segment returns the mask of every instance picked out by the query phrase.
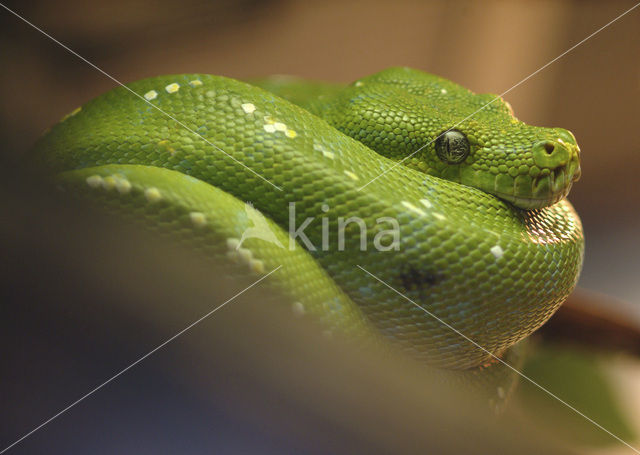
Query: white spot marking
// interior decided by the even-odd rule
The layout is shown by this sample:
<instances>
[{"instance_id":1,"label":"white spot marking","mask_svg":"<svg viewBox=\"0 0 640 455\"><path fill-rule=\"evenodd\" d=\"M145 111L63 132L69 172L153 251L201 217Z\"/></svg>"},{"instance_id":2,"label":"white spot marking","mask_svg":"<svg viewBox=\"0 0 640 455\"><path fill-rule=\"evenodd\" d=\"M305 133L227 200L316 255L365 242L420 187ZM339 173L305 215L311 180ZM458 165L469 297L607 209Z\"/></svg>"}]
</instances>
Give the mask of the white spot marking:
<instances>
[{"instance_id":1,"label":"white spot marking","mask_svg":"<svg viewBox=\"0 0 640 455\"><path fill-rule=\"evenodd\" d=\"M429 200L425 199L420 199L421 204L427 208L428 209L432 208L432 204Z\"/></svg>"},{"instance_id":2,"label":"white spot marking","mask_svg":"<svg viewBox=\"0 0 640 455\"><path fill-rule=\"evenodd\" d=\"M240 256L241 260L247 264L250 264L250 262L253 258L253 256L251 250L242 247L237 250Z\"/></svg>"},{"instance_id":3,"label":"white spot marking","mask_svg":"<svg viewBox=\"0 0 640 455\"><path fill-rule=\"evenodd\" d=\"M361 81L357 81L355 84L356 87L360 87L364 85L365 84Z\"/></svg>"},{"instance_id":4,"label":"white spot marking","mask_svg":"<svg viewBox=\"0 0 640 455\"><path fill-rule=\"evenodd\" d=\"M274 126L275 130L280 131L286 131L287 128L285 124L280 122L277 122L272 125Z\"/></svg>"},{"instance_id":5,"label":"white spot marking","mask_svg":"<svg viewBox=\"0 0 640 455\"><path fill-rule=\"evenodd\" d=\"M157 98L158 94L155 90L151 90L146 93L145 93L144 97L148 102Z\"/></svg>"},{"instance_id":6,"label":"white spot marking","mask_svg":"<svg viewBox=\"0 0 640 455\"><path fill-rule=\"evenodd\" d=\"M325 149L326 148L319 144L314 144L313 146L314 150L318 151L324 154L323 155L323 156L330 159L334 159L335 155L334 153Z\"/></svg>"},{"instance_id":7,"label":"white spot marking","mask_svg":"<svg viewBox=\"0 0 640 455\"><path fill-rule=\"evenodd\" d=\"M115 186L117 191L121 194L128 194L131 190L132 186L130 182L126 179L122 177L118 177L120 178L115 178Z\"/></svg>"},{"instance_id":8,"label":"white spot marking","mask_svg":"<svg viewBox=\"0 0 640 455\"><path fill-rule=\"evenodd\" d=\"M86 181L88 185L92 188L97 188L101 186L102 184L102 177L98 175L94 175L87 177Z\"/></svg>"},{"instance_id":9,"label":"white spot marking","mask_svg":"<svg viewBox=\"0 0 640 455\"><path fill-rule=\"evenodd\" d=\"M264 125L263 126L264 130L269 133L274 133L276 130L273 124L266 124Z\"/></svg>"},{"instance_id":10,"label":"white spot marking","mask_svg":"<svg viewBox=\"0 0 640 455\"><path fill-rule=\"evenodd\" d=\"M116 181L114 177L112 176L108 176L104 178L103 178L101 182L104 189L108 191L114 189L116 185Z\"/></svg>"},{"instance_id":11,"label":"white spot marking","mask_svg":"<svg viewBox=\"0 0 640 455\"><path fill-rule=\"evenodd\" d=\"M350 171L346 170L344 170L344 174L351 178L353 180L359 180L359 177L354 173Z\"/></svg>"},{"instance_id":12,"label":"white spot marking","mask_svg":"<svg viewBox=\"0 0 640 455\"><path fill-rule=\"evenodd\" d=\"M227 242L227 247L229 250L236 251L238 248L240 244L240 240L237 238L228 238L226 244Z\"/></svg>"},{"instance_id":13,"label":"white spot marking","mask_svg":"<svg viewBox=\"0 0 640 455\"><path fill-rule=\"evenodd\" d=\"M199 80L193 80L189 82L189 85L192 87L196 87L201 86L204 84Z\"/></svg>"},{"instance_id":14,"label":"white spot marking","mask_svg":"<svg viewBox=\"0 0 640 455\"><path fill-rule=\"evenodd\" d=\"M165 87L165 90L170 94L177 92L180 88L180 85L177 83L171 83Z\"/></svg>"},{"instance_id":15,"label":"white spot marking","mask_svg":"<svg viewBox=\"0 0 640 455\"><path fill-rule=\"evenodd\" d=\"M159 201L162 199L162 195L158 189L154 187L150 187L150 188L145 189L144 194L148 202L154 203Z\"/></svg>"},{"instance_id":16,"label":"white spot marking","mask_svg":"<svg viewBox=\"0 0 640 455\"><path fill-rule=\"evenodd\" d=\"M442 90L441 88L441 93L443 94L447 94L447 90L443 88Z\"/></svg>"},{"instance_id":17,"label":"white spot marking","mask_svg":"<svg viewBox=\"0 0 640 455\"><path fill-rule=\"evenodd\" d=\"M241 106L243 110L246 114L250 114L254 112L256 109L255 105L251 103L245 103L241 105Z\"/></svg>"},{"instance_id":18,"label":"white spot marking","mask_svg":"<svg viewBox=\"0 0 640 455\"><path fill-rule=\"evenodd\" d=\"M264 264L262 260L255 259L251 259L249 263L250 268L252 272L259 274L263 274L265 269Z\"/></svg>"},{"instance_id":19,"label":"white spot marking","mask_svg":"<svg viewBox=\"0 0 640 455\"><path fill-rule=\"evenodd\" d=\"M297 134L294 130L288 129L285 131L285 135L290 138L294 138L298 135Z\"/></svg>"},{"instance_id":20,"label":"white spot marking","mask_svg":"<svg viewBox=\"0 0 640 455\"><path fill-rule=\"evenodd\" d=\"M498 245L494 245L490 250L496 259L498 259L503 256L504 253L502 248Z\"/></svg>"},{"instance_id":21,"label":"white spot marking","mask_svg":"<svg viewBox=\"0 0 640 455\"><path fill-rule=\"evenodd\" d=\"M196 228L201 228L205 226L206 226L207 222L206 217L202 212L191 212L189 215L191 221Z\"/></svg>"},{"instance_id":22,"label":"white spot marking","mask_svg":"<svg viewBox=\"0 0 640 455\"><path fill-rule=\"evenodd\" d=\"M439 213L434 212L433 215L435 217L440 220L445 220L446 218L445 216Z\"/></svg>"},{"instance_id":23,"label":"white spot marking","mask_svg":"<svg viewBox=\"0 0 640 455\"><path fill-rule=\"evenodd\" d=\"M406 207L408 209L420 215L426 215L426 213L421 209L417 207L413 204L410 202L406 201L402 201L402 205Z\"/></svg>"}]
</instances>

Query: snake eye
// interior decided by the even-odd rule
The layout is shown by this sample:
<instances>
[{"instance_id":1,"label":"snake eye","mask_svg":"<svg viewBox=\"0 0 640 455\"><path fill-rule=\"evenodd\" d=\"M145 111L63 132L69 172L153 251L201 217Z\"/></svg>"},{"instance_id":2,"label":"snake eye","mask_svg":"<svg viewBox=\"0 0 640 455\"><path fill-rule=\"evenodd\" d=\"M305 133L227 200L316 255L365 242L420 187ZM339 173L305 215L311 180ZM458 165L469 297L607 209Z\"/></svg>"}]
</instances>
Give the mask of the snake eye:
<instances>
[{"instance_id":1,"label":"snake eye","mask_svg":"<svg viewBox=\"0 0 640 455\"><path fill-rule=\"evenodd\" d=\"M469 154L470 150L470 144L466 137L461 131L451 129L438 136L435 142L435 148L439 159L448 164L458 164L464 161Z\"/></svg>"}]
</instances>

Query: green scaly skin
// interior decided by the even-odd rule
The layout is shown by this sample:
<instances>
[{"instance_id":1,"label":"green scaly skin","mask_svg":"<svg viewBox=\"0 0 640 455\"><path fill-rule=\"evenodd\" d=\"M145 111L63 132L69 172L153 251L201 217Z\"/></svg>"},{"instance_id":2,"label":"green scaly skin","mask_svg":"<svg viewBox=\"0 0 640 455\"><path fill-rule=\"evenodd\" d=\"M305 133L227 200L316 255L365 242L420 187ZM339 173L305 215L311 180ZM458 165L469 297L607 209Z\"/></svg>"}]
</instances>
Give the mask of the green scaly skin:
<instances>
[{"instance_id":1,"label":"green scaly skin","mask_svg":"<svg viewBox=\"0 0 640 455\"><path fill-rule=\"evenodd\" d=\"M583 235L579 218L564 197L579 174L579 151L572 134L563 129L533 127L514 119L506 102L499 100L469 118L464 119L493 98L489 95L476 95L445 79L410 69L391 68L345 87L304 83L299 80L268 80L255 83L291 99L297 105L261 88L228 78L201 74L162 76L132 83L127 86L226 152L227 156L123 88L117 88L93 100L44 134L30 157L73 193L95 199L116 212L198 247L212 258L234 262L234 272L262 275L282 265L269 279L293 298L295 312L316 314L338 330L379 334L438 367L464 369L490 364L490 356L357 267L362 267L497 356L541 326L565 300L576 284L583 258ZM462 164L448 165L438 159L432 140L461 120L457 129L465 133L471 145L471 153ZM284 248L258 238L249 238L237 249L242 233L252 225L251 210L260 211ZM383 216L399 221L399 250L377 251L374 237L391 227L376 221ZM295 227L313 217L304 232L316 249L289 248L290 202L295 202ZM344 249L337 246L338 218L361 217L368 230L365 237L353 223L346 229ZM395 163L424 145L430 144L400 165ZM322 249L323 231L329 232L328 246ZM247 209L244 202L251 201L255 209Z\"/></svg>"}]
</instances>

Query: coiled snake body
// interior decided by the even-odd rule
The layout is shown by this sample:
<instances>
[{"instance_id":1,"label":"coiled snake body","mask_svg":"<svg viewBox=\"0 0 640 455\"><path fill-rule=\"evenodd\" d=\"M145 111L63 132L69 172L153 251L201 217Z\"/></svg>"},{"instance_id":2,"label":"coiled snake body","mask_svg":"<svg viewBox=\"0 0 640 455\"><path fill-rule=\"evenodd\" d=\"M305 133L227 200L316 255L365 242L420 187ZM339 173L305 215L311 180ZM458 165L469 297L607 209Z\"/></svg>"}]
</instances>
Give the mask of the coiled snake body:
<instances>
[{"instance_id":1,"label":"coiled snake body","mask_svg":"<svg viewBox=\"0 0 640 455\"><path fill-rule=\"evenodd\" d=\"M58 184L92 198L132 218L160 228L241 270L258 276L282 266L271 278L295 300L294 311L314 314L343 331L374 330L437 366L462 369L483 365L491 356L458 335L423 310L446 322L496 356L543 325L574 288L582 265L583 235L579 218L564 197L579 174L579 150L571 133L563 129L532 127L514 118L507 103L500 99L479 110L493 99L493 95L477 95L445 79L408 68L391 68L341 88L272 78L258 83L269 90L228 78L198 74L155 77L127 85L143 99L120 87L92 100L52 128L38 143L31 157L55 176ZM262 222L264 235L245 235ZM293 242L288 231L300 233ZM296 105L273 93L290 98Z\"/></svg>"}]
</instances>

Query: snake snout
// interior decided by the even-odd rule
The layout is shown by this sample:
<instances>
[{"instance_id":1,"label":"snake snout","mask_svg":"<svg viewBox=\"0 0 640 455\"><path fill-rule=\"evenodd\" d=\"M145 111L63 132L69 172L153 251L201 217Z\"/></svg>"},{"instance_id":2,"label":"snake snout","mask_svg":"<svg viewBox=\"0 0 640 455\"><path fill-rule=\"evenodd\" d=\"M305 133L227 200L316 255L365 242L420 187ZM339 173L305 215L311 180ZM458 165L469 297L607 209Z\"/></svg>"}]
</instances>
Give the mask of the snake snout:
<instances>
[{"instance_id":1,"label":"snake snout","mask_svg":"<svg viewBox=\"0 0 640 455\"><path fill-rule=\"evenodd\" d=\"M534 144L531 151L535 165L542 170L543 175L548 175L548 182L544 182L550 187L544 189L554 195L562 195L567 193L572 183L580 178L581 172L578 146L567 142L559 138L555 140L546 140L540 141Z\"/></svg>"},{"instance_id":2,"label":"snake snout","mask_svg":"<svg viewBox=\"0 0 640 455\"><path fill-rule=\"evenodd\" d=\"M559 141L554 141L546 140L535 143L532 148L533 159L536 165L542 169L547 169L554 170L566 165L569 162L571 155L569 148Z\"/></svg>"}]
</instances>

